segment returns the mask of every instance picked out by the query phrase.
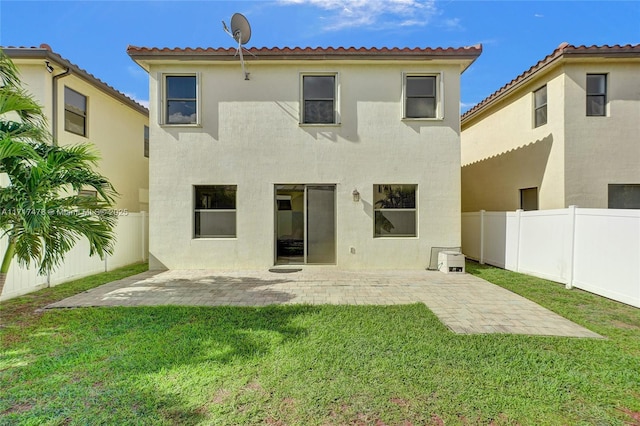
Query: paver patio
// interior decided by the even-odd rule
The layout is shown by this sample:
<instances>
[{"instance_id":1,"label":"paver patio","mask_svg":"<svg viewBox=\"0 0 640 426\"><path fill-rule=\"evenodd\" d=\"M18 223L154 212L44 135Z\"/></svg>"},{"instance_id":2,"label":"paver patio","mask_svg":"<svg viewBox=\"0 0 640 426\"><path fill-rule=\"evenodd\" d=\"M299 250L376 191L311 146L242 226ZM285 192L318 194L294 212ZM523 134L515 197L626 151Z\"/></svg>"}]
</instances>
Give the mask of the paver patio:
<instances>
[{"instance_id":1,"label":"paver patio","mask_svg":"<svg viewBox=\"0 0 640 426\"><path fill-rule=\"evenodd\" d=\"M98 306L147 306L170 305L207 306L231 305L236 306L262 306L272 304L344 304L389 305L422 302L454 333L465 334L502 333L597 338L601 336L558 315L523 297L469 274L446 274L435 271L341 271L320 267L315 268L228 272L195 270L150 271L109 283L49 305L46 309Z\"/></svg>"}]
</instances>

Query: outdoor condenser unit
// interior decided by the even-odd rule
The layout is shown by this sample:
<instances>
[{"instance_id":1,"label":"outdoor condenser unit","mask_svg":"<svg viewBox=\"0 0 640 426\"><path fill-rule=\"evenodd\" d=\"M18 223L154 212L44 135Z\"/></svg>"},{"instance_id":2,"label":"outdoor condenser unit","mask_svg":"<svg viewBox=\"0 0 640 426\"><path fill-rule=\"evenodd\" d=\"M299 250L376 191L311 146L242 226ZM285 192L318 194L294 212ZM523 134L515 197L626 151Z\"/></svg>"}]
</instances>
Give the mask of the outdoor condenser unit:
<instances>
[{"instance_id":1,"label":"outdoor condenser unit","mask_svg":"<svg viewBox=\"0 0 640 426\"><path fill-rule=\"evenodd\" d=\"M463 253L452 251L443 251L438 254L438 270L445 273L465 273L465 257Z\"/></svg>"}]
</instances>

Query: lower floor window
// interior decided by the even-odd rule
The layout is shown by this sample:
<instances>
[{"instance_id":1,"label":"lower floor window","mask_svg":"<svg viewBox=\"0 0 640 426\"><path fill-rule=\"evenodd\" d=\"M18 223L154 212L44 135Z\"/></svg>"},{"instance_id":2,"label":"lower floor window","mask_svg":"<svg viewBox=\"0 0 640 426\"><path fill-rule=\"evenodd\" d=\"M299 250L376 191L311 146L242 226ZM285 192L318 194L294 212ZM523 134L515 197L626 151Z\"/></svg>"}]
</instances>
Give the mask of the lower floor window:
<instances>
[{"instance_id":1,"label":"lower floor window","mask_svg":"<svg viewBox=\"0 0 640 426\"><path fill-rule=\"evenodd\" d=\"M385 185L379 184L374 186L373 190L374 210L374 237L381 237L387 236L400 237L413 237L417 236L416 215L417 217L416 200L416 195L417 185L397 184Z\"/></svg>"},{"instance_id":2,"label":"lower floor window","mask_svg":"<svg viewBox=\"0 0 640 426\"><path fill-rule=\"evenodd\" d=\"M520 209L527 211L538 210L538 188L536 187L530 188L520 189Z\"/></svg>"},{"instance_id":3,"label":"lower floor window","mask_svg":"<svg viewBox=\"0 0 640 426\"><path fill-rule=\"evenodd\" d=\"M615 209L640 209L640 184L608 184L608 208Z\"/></svg>"},{"instance_id":4,"label":"lower floor window","mask_svg":"<svg viewBox=\"0 0 640 426\"><path fill-rule=\"evenodd\" d=\"M206 186L195 186L195 203L194 234L195 238L232 238L236 237L236 199L237 185L208 185Z\"/></svg>"}]
</instances>

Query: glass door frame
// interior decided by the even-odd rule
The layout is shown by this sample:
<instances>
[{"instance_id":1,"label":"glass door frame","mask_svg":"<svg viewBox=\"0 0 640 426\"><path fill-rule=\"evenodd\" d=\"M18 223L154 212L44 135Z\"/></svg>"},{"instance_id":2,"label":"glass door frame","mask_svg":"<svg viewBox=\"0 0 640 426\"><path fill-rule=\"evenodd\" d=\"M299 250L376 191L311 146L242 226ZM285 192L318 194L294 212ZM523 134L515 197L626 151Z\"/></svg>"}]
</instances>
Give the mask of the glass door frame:
<instances>
[{"instance_id":1,"label":"glass door frame","mask_svg":"<svg viewBox=\"0 0 640 426\"><path fill-rule=\"evenodd\" d=\"M326 184L305 184L300 183L296 184L274 184L273 200L274 224L274 230L273 234L274 248L273 252L274 256L274 266L288 265L278 261L278 195L278 191L291 187L303 187L303 224L304 230L303 259L303 263L292 263L291 265L337 265L337 184L332 183ZM334 261L331 263L308 263L308 215L308 187L333 187L333 252Z\"/></svg>"}]
</instances>

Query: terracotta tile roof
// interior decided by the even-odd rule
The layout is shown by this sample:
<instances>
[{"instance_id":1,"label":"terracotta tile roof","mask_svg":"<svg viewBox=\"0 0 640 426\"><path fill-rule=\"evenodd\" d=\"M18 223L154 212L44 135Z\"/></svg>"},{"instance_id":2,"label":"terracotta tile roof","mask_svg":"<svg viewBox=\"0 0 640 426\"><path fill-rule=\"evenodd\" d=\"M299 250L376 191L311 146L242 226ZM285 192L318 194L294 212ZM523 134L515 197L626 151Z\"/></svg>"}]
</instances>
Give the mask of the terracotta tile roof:
<instances>
[{"instance_id":1,"label":"terracotta tile roof","mask_svg":"<svg viewBox=\"0 0 640 426\"><path fill-rule=\"evenodd\" d=\"M593 57L630 57L628 56L640 57L640 44L630 45L632 44L623 45L583 46L585 45L576 46L563 42L550 54L506 84L462 115L461 120L463 122L490 105L495 101L526 80L538 72L546 68L557 61L564 58Z\"/></svg>"},{"instance_id":2,"label":"terracotta tile roof","mask_svg":"<svg viewBox=\"0 0 640 426\"><path fill-rule=\"evenodd\" d=\"M285 60L290 59L390 59L409 59L443 57L449 57L474 60L482 53L482 45L477 45L468 47L406 48L390 48L384 47L380 48L332 47L253 47L246 49L257 58ZM182 59L214 58L218 60L235 60L236 48L204 48L200 47L194 48L167 48L128 46L127 52L133 59L152 58L168 58L178 56Z\"/></svg>"},{"instance_id":3,"label":"terracotta tile roof","mask_svg":"<svg viewBox=\"0 0 640 426\"><path fill-rule=\"evenodd\" d=\"M71 69L72 73L76 75L102 90L109 95L126 104L138 111L148 116L149 112L147 108L137 102L128 96L96 77L92 74L54 52L49 45L44 43L37 47L33 46L28 47L24 46L12 46L0 47L9 58L43 59L51 61L65 68Z\"/></svg>"}]
</instances>

